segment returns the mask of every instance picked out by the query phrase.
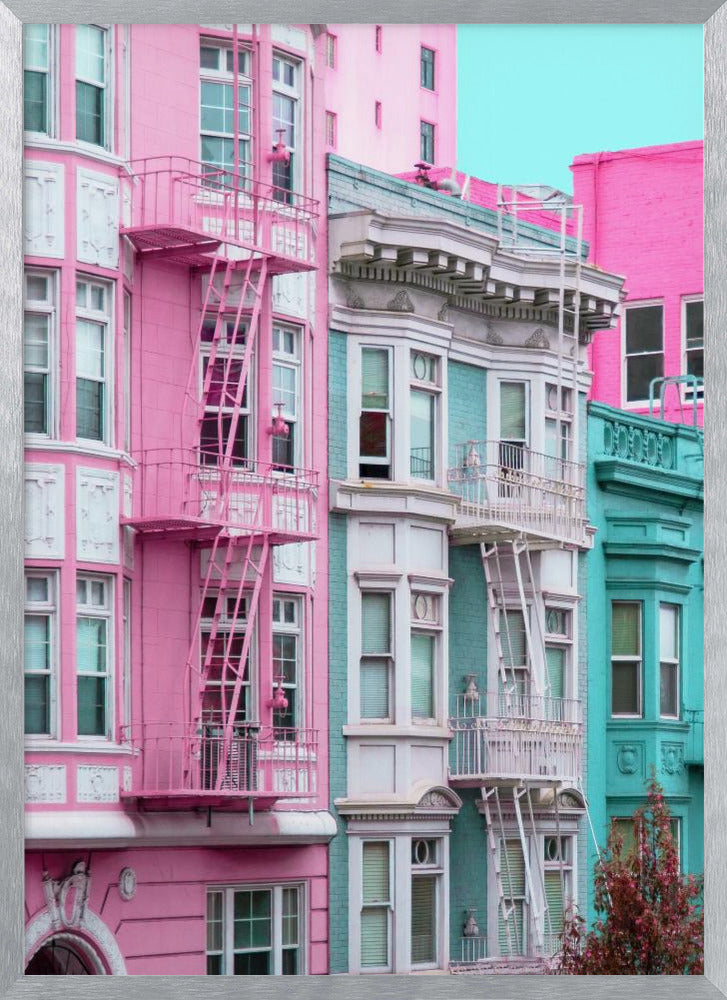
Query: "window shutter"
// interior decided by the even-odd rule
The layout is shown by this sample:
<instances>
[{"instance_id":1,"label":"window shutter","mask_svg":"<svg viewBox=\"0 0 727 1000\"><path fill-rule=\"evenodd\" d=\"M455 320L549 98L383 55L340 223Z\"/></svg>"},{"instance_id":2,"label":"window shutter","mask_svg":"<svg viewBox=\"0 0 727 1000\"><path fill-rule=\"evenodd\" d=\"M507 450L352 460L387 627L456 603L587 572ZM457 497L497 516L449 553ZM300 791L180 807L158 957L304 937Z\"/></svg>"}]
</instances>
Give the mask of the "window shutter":
<instances>
[{"instance_id":1,"label":"window shutter","mask_svg":"<svg viewBox=\"0 0 727 1000\"><path fill-rule=\"evenodd\" d=\"M411 679L412 717L429 719L434 717L434 648L435 640L433 636L413 633L411 637Z\"/></svg>"},{"instance_id":2,"label":"window shutter","mask_svg":"<svg viewBox=\"0 0 727 1000\"><path fill-rule=\"evenodd\" d=\"M519 667L527 665L526 640L524 617L522 611L508 610L503 617L501 612L501 625L503 656L506 667Z\"/></svg>"},{"instance_id":3,"label":"window shutter","mask_svg":"<svg viewBox=\"0 0 727 1000\"><path fill-rule=\"evenodd\" d=\"M551 951L555 951L559 946L558 935L563 931L564 909L563 888L560 870L556 871L545 871L544 879L545 896L549 918L546 922L546 927L549 931L551 936Z\"/></svg>"},{"instance_id":4,"label":"window shutter","mask_svg":"<svg viewBox=\"0 0 727 1000\"><path fill-rule=\"evenodd\" d=\"M363 348L362 353L362 409L377 409L384 410L388 409L388 352L384 350Z\"/></svg>"},{"instance_id":5,"label":"window shutter","mask_svg":"<svg viewBox=\"0 0 727 1000\"><path fill-rule=\"evenodd\" d=\"M548 674L550 682L550 693L552 698L559 699L564 698L565 649L561 647L546 646L546 658Z\"/></svg>"},{"instance_id":6,"label":"window shutter","mask_svg":"<svg viewBox=\"0 0 727 1000\"><path fill-rule=\"evenodd\" d=\"M628 604L624 603L613 603L612 608L612 656L631 656L638 657L640 653L640 606L635 603Z\"/></svg>"},{"instance_id":7,"label":"window shutter","mask_svg":"<svg viewBox=\"0 0 727 1000\"><path fill-rule=\"evenodd\" d=\"M360 685L361 717L365 719L385 719L389 717L389 665L387 660L379 659L367 659L361 662L360 675Z\"/></svg>"},{"instance_id":8,"label":"window shutter","mask_svg":"<svg viewBox=\"0 0 727 1000\"><path fill-rule=\"evenodd\" d=\"M411 964L432 963L436 961L436 892L437 878L433 876L419 876L412 879L411 897Z\"/></svg>"},{"instance_id":9,"label":"window shutter","mask_svg":"<svg viewBox=\"0 0 727 1000\"><path fill-rule=\"evenodd\" d=\"M381 654L390 652L390 623L391 599L389 594L365 593L362 596L362 653L367 654Z\"/></svg>"},{"instance_id":10,"label":"window shutter","mask_svg":"<svg viewBox=\"0 0 727 1000\"><path fill-rule=\"evenodd\" d=\"M501 382L500 387L500 439L504 441L524 441L526 437L526 388L525 383L517 383Z\"/></svg>"}]
</instances>

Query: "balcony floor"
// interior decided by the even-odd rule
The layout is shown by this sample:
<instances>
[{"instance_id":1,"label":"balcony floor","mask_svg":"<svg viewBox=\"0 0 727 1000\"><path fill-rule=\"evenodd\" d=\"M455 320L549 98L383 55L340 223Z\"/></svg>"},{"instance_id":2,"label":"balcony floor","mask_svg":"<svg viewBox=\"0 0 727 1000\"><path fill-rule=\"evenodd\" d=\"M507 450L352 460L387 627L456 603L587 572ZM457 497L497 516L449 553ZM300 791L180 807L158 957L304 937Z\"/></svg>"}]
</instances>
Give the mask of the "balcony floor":
<instances>
[{"instance_id":1,"label":"balcony floor","mask_svg":"<svg viewBox=\"0 0 727 1000\"><path fill-rule=\"evenodd\" d=\"M291 797L283 793L252 793L232 790L228 791L177 790L173 791L120 792L120 799L126 803L135 802L142 811L156 812L212 809L231 812L268 811L282 798ZM298 799L305 796L301 793L297 793Z\"/></svg>"}]
</instances>

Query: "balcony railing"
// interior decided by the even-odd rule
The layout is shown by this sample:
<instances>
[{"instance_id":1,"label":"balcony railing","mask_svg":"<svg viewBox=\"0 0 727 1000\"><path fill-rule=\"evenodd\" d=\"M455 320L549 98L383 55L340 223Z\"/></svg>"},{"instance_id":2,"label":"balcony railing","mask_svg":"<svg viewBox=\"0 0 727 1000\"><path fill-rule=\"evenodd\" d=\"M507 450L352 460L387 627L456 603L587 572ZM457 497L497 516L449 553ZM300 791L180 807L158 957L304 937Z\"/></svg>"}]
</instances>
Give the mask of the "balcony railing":
<instances>
[{"instance_id":1,"label":"balcony railing","mask_svg":"<svg viewBox=\"0 0 727 1000\"><path fill-rule=\"evenodd\" d=\"M137 455L139 469L134 513L126 521L138 530L149 532L191 531L225 527L244 533L264 532L290 541L312 539L316 529L315 511L318 488L318 474L314 471L245 459L228 469L212 463L212 459L198 452L180 449L152 449Z\"/></svg>"},{"instance_id":2,"label":"balcony railing","mask_svg":"<svg viewBox=\"0 0 727 1000\"><path fill-rule=\"evenodd\" d=\"M585 543L586 512L585 507L585 468L583 464L536 452L517 444L488 440L471 441L455 446L454 465L447 470L450 487L461 499L460 510L454 529L455 535L484 536L493 529L507 529L532 535L581 545Z\"/></svg>"},{"instance_id":3,"label":"balcony railing","mask_svg":"<svg viewBox=\"0 0 727 1000\"><path fill-rule=\"evenodd\" d=\"M224 243L230 258L246 259L251 253L268 255L271 274L306 269L314 265L312 226L318 215L318 201L294 192L179 156L161 156L132 161L130 165L134 175L130 222L122 229L142 254L162 255L195 263Z\"/></svg>"},{"instance_id":4,"label":"balcony railing","mask_svg":"<svg viewBox=\"0 0 727 1000\"><path fill-rule=\"evenodd\" d=\"M130 743L139 752L133 767L131 786L124 794L131 798L160 800L166 803L233 804L235 800L254 801L263 807L283 798L305 798L314 796L317 789L318 732L314 730L246 725L236 726L227 741L222 726L149 723L130 733Z\"/></svg>"},{"instance_id":5,"label":"balcony railing","mask_svg":"<svg viewBox=\"0 0 727 1000\"><path fill-rule=\"evenodd\" d=\"M690 723L690 727L685 748L685 763L693 765L704 765L704 710L684 709L684 721Z\"/></svg>"},{"instance_id":6,"label":"balcony railing","mask_svg":"<svg viewBox=\"0 0 727 1000\"><path fill-rule=\"evenodd\" d=\"M514 781L522 779L537 779L575 782L581 773L582 737L582 710L580 702L569 699L556 699L538 696L490 692L473 698L457 696L454 715L448 721L453 734L450 767L450 780L475 785L487 781Z\"/></svg>"}]
</instances>

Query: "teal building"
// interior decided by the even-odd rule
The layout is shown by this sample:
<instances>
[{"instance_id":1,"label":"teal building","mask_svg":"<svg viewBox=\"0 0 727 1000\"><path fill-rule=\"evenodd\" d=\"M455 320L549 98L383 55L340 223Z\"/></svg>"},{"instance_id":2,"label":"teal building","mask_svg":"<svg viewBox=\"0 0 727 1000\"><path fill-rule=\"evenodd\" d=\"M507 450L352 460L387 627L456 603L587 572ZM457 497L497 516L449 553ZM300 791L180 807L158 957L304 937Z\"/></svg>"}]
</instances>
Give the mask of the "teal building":
<instances>
[{"instance_id":1,"label":"teal building","mask_svg":"<svg viewBox=\"0 0 727 1000\"><path fill-rule=\"evenodd\" d=\"M641 416L593 402L588 406L588 459L587 500L589 521L595 530L594 545L588 557L588 799L596 840L602 849L614 823L625 838L633 837L632 812L644 803L646 782L653 766L673 816L673 831L678 841L683 871L702 874L704 866L703 826L704 706L703 596L703 432L697 428ZM590 872L598 859L594 841L589 848ZM593 919L593 880L589 878L589 917Z\"/></svg>"}]
</instances>

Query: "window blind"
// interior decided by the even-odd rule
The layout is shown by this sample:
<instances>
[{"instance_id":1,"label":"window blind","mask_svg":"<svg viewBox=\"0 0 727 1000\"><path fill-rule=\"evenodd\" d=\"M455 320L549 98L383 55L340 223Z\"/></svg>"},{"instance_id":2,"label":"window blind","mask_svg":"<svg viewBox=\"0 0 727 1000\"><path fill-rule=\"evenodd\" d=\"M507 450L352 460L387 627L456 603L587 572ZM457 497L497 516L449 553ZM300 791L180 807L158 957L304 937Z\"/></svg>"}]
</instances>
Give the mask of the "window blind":
<instances>
[{"instance_id":1,"label":"window blind","mask_svg":"<svg viewBox=\"0 0 727 1000\"><path fill-rule=\"evenodd\" d=\"M524 904L522 900L516 900L508 921L509 927L509 937L501 906L498 909L498 939L500 954L505 955L525 954L524 927ZM506 904L509 910L511 904L509 899Z\"/></svg>"},{"instance_id":2,"label":"window blind","mask_svg":"<svg viewBox=\"0 0 727 1000\"><path fill-rule=\"evenodd\" d=\"M615 602L612 606L612 656L631 656L638 657L640 653L640 605L636 603L619 603Z\"/></svg>"},{"instance_id":3,"label":"window blind","mask_svg":"<svg viewBox=\"0 0 727 1000\"><path fill-rule=\"evenodd\" d=\"M524 383L501 382L500 387L500 439L504 441L524 441L526 437L526 387Z\"/></svg>"},{"instance_id":4,"label":"window blind","mask_svg":"<svg viewBox=\"0 0 727 1000\"><path fill-rule=\"evenodd\" d=\"M24 657L25 669L32 671L49 669L50 661L50 621L48 617L43 615L25 615L24 628Z\"/></svg>"},{"instance_id":5,"label":"window blind","mask_svg":"<svg viewBox=\"0 0 727 1000\"><path fill-rule=\"evenodd\" d=\"M362 653L367 654L381 654L390 652L390 623L391 599L389 594L371 593L363 593L362 598Z\"/></svg>"},{"instance_id":6,"label":"window blind","mask_svg":"<svg viewBox=\"0 0 727 1000\"><path fill-rule=\"evenodd\" d=\"M563 887L560 870L556 871L545 871L544 876L545 899L547 904L549 917L546 921L546 929L549 929L551 937L551 950L555 950L558 945L558 935L563 931L564 909Z\"/></svg>"},{"instance_id":7,"label":"window blind","mask_svg":"<svg viewBox=\"0 0 727 1000\"><path fill-rule=\"evenodd\" d=\"M504 891L507 898L525 895L525 863L521 841L512 839L500 844L500 862Z\"/></svg>"},{"instance_id":8,"label":"window blind","mask_svg":"<svg viewBox=\"0 0 727 1000\"><path fill-rule=\"evenodd\" d=\"M388 410L388 352L380 349L362 348L362 409Z\"/></svg>"},{"instance_id":9,"label":"window blind","mask_svg":"<svg viewBox=\"0 0 727 1000\"><path fill-rule=\"evenodd\" d=\"M411 897L411 965L436 962L436 896L437 876L419 876L412 878Z\"/></svg>"},{"instance_id":10,"label":"window blind","mask_svg":"<svg viewBox=\"0 0 727 1000\"><path fill-rule=\"evenodd\" d=\"M361 916L361 967L383 967L388 965L388 909L383 907L371 907L363 910Z\"/></svg>"},{"instance_id":11,"label":"window blind","mask_svg":"<svg viewBox=\"0 0 727 1000\"><path fill-rule=\"evenodd\" d=\"M526 639L524 616L522 612L517 610L507 610L501 617L500 625L501 629L503 654L506 667L519 667L527 665Z\"/></svg>"},{"instance_id":12,"label":"window blind","mask_svg":"<svg viewBox=\"0 0 727 1000\"><path fill-rule=\"evenodd\" d=\"M380 659L364 659L361 664L360 671L360 685L361 717L365 719L385 719L389 717L389 660Z\"/></svg>"},{"instance_id":13,"label":"window blind","mask_svg":"<svg viewBox=\"0 0 727 1000\"><path fill-rule=\"evenodd\" d=\"M411 640L411 685L412 717L429 719L434 717L434 651L435 641L434 636L412 633Z\"/></svg>"},{"instance_id":14,"label":"window blind","mask_svg":"<svg viewBox=\"0 0 727 1000\"><path fill-rule=\"evenodd\" d=\"M565 651L563 647L546 646L546 659L548 674L550 682L550 694L552 698L560 699L564 697Z\"/></svg>"},{"instance_id":15,"label":"window blind","mask_svg":"<svg viewBox=\"0 0 727 1000\"><path fill-rule=\"evenodd\" d=\"M361 916L361 964L365 967L387 966L388 962L388 932L389 922L388 905L390 892L389 887L389 842L369 842L362 845L362 898L363 906Z\"/></svg>"},{"instance_id":16,"label":"window blind","mask_svg":"<svg viewBox=\"0 0 727 1000\"><path fill-rule=\"evenodd\" d=\"M678 659L677 645L677 608L673 605L661 604L659 609L660 629L660 658L663 660L674 660Z\"/></svg>"},{"instance_id":17,"label":"window blind","mask_svg":"<svg viewBox=\"0 0 727 1000\"><path fill-rule=\"evenodd\" d=\"M380 903L389 901L389 843L385 841L365 842L362 849L363 903Z\"/></svg>"}]
</instances>

